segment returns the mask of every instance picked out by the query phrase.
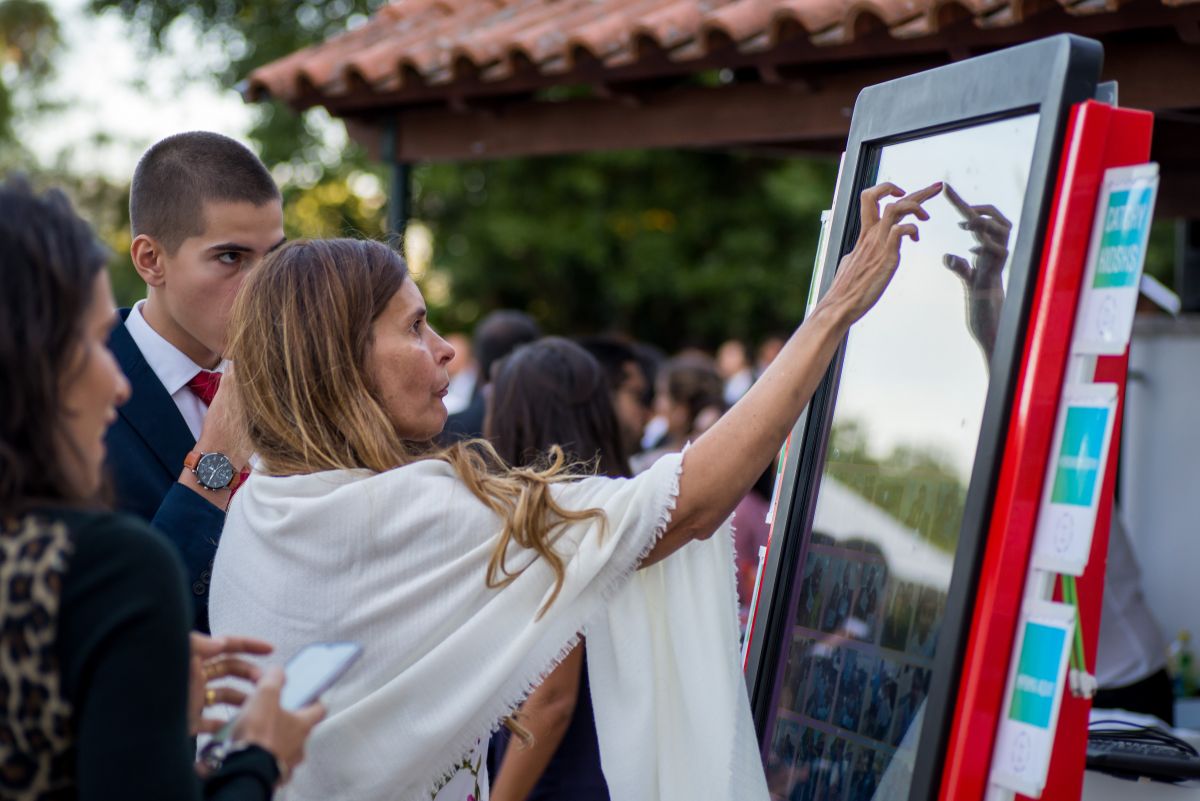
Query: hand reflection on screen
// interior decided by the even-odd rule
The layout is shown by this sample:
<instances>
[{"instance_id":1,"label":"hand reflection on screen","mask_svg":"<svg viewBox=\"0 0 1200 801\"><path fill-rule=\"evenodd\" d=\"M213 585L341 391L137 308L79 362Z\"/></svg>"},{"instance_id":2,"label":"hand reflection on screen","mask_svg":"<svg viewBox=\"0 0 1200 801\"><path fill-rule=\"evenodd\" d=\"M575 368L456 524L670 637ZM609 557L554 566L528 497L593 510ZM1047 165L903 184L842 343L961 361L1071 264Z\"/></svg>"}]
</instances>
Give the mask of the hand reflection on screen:
<instances>
[{"instance_id":1,"label":"hand reflection on screen","mask_svg":"<svg viewBox=\"0 0 1200 801\"><path fill-rule=\"evenodd\" d=\"M947 183L945 187L946 198L965 219L958 224L964 229L970 231L978 244L970 250L973 263L957 254L946 253L943 264L963 282L967 308L967 319L970 332L981 348L986 362L990 362L990 357L995 344L1004 298L1002 273L1009 254L1008 241L1012 227L1011 223L995 206L988 204L970 205Z\"/></svg>"}]
</instances>

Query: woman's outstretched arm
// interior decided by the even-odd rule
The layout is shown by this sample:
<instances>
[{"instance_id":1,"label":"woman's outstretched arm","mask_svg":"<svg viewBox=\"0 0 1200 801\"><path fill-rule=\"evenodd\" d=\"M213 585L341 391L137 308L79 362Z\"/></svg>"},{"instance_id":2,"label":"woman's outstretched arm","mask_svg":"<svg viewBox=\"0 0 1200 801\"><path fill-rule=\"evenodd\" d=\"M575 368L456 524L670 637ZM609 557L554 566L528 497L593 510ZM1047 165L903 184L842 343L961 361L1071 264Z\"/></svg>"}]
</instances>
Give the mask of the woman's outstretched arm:
<instances>
[{"instance_id":1,"label":"woman's outstretched arm","mask_svg":"<svg viewBox=\"0 0 1200 801\"><path fill-rule=\"evenodd\" d=\"M922 221L929 217L920 205L941 191L940 183L906 195L894 184L884 183L866 190L861 195L861 230L854 249L843 258L829 291L791 338L764 374L732 409L694 443L685 456L679 494L670 526L642 564L648 566L693 540L710 536L768 466L815 391L839 345L851 326L876 303L897 268L902 237L919 238L916 224L905 221L910 214ZM880 203L889 196L901 198L881 210Z\"/></svg>"}]
</instances>

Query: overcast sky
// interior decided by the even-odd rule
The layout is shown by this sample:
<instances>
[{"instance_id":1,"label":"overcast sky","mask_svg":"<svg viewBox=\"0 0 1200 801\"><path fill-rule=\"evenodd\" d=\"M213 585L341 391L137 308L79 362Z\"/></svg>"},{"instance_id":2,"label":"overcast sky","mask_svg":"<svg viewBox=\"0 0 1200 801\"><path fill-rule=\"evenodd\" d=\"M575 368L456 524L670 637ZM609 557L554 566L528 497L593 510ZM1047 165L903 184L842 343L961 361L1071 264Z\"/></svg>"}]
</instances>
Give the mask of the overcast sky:
<instances>
[{"instance_id":1,"label":"overcast sky","mask_svg":"<svg viewBox=\"0 0 1200 801\"><path fill-rule=\"evenodd\" d=\"M880 459L901 444L938 451L949 457L965 480L970 474L989 376L981 350L968 332L962 284L943 265L943 255L950 252L968 258L976 241L957 225L964 219L942 194L925 204L932 219L919 224L920 242L905 241L897 275L881 301L852 330L838 394L838 416L865 422L871 436L871 452ZM939 180L950 183L968 204L994 204L1012 223L1009 245L1015 244L1037 127L1037 116L1028 115L889 146L883 150L878 177L911 192Z\"/></svg>"},{"instance_id":2,"label":"overcast sky","mask_svg":"<svg viewBox=\"0 0 1200 801\"><path fill-rule=\"evenodd\" d=\"M62 26L63 46L56 60L57 76L44 93L50 99L67 103L67 109L17 124L22 139L42 162L51 162L65 152L73 169L82 172L99 172L116 179L129 179L139 154L152 143L169 134L187 130L206 129L244 138L253 114L233 89L220 89L210 77L224 62L218 46L198 40L191 26L177 24L171 32L172 53L148 57L130 29L115 13L96 18L85 11L86 0L48 0ZM98 146L93 143L97 134L108 138L112 144Z\"/></svg>"}]
</instances>

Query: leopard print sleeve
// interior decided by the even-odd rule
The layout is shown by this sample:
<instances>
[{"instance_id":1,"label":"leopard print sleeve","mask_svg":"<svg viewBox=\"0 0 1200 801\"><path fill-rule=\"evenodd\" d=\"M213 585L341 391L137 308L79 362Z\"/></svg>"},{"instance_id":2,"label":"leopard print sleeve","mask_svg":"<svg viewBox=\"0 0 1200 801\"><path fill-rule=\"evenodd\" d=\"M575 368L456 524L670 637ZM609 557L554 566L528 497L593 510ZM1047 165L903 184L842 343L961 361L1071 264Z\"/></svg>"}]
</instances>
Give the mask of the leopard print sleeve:
<instances>
[{"instance_id":1,"label":"leopard print sleeve","mask_svg":"<svg viewBox=\"0 0 1200 801\"><path fill-rule=\"evenodd\" d=\"M61 671L55 655L56 631L64 579L73 545L65 523L32 515L0 522L0 798L40 799L58 796L72 786L73 742L71 735L71 706L63 693Z\"/></svg>"}]
</instances>

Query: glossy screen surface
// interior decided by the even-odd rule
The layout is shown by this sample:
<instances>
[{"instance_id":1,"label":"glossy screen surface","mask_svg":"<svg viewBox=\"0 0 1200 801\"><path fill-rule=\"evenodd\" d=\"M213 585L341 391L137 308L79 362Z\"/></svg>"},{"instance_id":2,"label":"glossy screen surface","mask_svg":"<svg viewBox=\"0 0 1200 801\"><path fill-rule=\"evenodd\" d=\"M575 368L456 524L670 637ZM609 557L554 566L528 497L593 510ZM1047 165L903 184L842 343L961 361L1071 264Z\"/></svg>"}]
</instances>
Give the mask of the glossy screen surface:
<instances>
[{"instance_id":1,"label":"glossy screen surface","mask_svg":"<svg viewBox=\"0 0 1200 801\"><path fill-rule=\"evenodd\" d=\"M765 755L772 798L790 801L901 801L908 798L910 775L939 638L989 382L988 357L998 321L1033 155L1038 117L1032 113L882 147L877 172L866 185L889 180L908 192L941 180L950 188L925 205L932 219L920 223L920 242L905 242L897 275L878 305L850 331L840 378L827 451L817 491L813 530L802 550L789 602L788 637L781 651Z\"/></svg>"}]
</instances>

